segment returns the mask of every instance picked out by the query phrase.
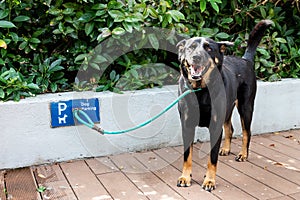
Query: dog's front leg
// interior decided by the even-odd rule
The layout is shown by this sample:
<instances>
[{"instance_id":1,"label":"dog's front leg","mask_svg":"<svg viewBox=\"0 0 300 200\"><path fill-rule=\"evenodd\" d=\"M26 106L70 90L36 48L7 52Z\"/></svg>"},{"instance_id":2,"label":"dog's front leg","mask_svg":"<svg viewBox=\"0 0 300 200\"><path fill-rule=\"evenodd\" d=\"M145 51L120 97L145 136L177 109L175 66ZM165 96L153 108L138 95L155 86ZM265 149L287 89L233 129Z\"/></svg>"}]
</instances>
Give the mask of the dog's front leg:
<instances>
[{"instance_id":1,"label":"dog's front leg","mask_svg":"<svg viewBox=\"0 0 300 200\"><path fill-rule=\"evenodd\" d=\"M191 186L192 168L192 157L193 147L193 143L195 132L195 128L182 128L183 139L184 145L184 158L182 174L178 179L177 184L178 187L186 187ZM183 127L185 126L183 125L182 125Z\"/></svg>"},{"instance_id":2,"label":"dog's front leg","mask_svg":"<svg viewBox=\"0 0 300 200\"><path fill-rule=\"evenodd\" d=\"M222 134L213 135L211 134L210 144L211 146L211 151L208 159L207 170L204 181L203 180L202 188L207 191L210 191L215 189L216 185L216 176L217 164L219 152L222 136Z\"/></svg>"}]
</instances>

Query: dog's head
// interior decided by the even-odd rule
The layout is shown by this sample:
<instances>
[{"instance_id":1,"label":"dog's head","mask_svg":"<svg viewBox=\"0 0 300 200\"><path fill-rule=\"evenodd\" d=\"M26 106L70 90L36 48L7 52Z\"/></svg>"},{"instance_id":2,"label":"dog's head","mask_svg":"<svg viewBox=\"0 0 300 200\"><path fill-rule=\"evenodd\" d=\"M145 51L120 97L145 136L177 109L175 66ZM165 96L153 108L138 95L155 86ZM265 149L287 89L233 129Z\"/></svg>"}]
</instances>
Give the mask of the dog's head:
<instances>
[{"instance_id":1,"label":"dog's head","mask_svg":"<svg viewBox=\"0 0 300 200\"><path fill-rule=\"evenodd\" d=\"M234 44L230 42L216 42L212 39L200 37L195 37L189 39L180 41L177 45L178 52L178 56L181 66L181 72L184 77L188 79L193 88L205 87L208 82L210 78L210 74L213 70L217 68L221 70L224 54L224 50L225 52L227 46L231 46Z\"/></svg>"}]
</instances>

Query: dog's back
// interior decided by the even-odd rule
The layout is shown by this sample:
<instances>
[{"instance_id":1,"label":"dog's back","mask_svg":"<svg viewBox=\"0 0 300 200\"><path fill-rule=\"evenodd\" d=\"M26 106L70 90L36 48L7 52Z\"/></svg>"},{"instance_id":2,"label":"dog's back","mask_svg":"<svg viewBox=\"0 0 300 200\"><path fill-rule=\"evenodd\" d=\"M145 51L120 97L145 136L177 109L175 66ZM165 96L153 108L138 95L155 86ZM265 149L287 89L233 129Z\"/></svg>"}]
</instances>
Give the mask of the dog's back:
<instances>
[{"instance_id":1,"label":"dog's back","mask_svg":"<svg viewBox=\"0 0 300 200\"><path fill-rule=\"evenodd\" d=\"M224 83L226 87L230 87L228 94L229 94L228 99L229 103L231 103L238 98L239 89L244 89L240 87L246 84L248 88L251 88L252 94L249 95L250 98L254 100L256 91L256 78L254 68L254 58L256 51L256 49L260 42L265 32L272 23L272 20L262 20L256 25L250 34L246 49L244 54L242 58L234 56L224 56L224 59L222 69L222 73L223 78L228 81ZM232 90L233 87L237 90Z\"/></svg>"}]
</instances>

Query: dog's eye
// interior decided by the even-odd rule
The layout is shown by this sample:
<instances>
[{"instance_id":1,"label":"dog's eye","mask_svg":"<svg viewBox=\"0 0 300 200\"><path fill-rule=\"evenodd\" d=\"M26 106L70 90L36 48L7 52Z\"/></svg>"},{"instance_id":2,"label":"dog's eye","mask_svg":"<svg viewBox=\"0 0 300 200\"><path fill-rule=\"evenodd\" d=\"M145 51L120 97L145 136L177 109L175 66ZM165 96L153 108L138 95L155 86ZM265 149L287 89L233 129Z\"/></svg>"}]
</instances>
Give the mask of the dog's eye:
<instances>
[{"instance_id":1,"label":"dog's eye","mask_svg":"<svg viewBox=\"0 0 300 200\"><path fill-rule=\"evenodd\" d=\"M212 51L211 47L210 47L209 43L204 43L203 48L207 51Z\"/></svg>"},{"instance_id":2,"label":"dog's eye","mask_svg":"<svg viewBox=\"0 0 300 200\"><path fill-rule=\"evenodd\" d=\"M191 44L190 48L193 49L193 50L197 48L197 44L196 43L192 43L194 44Z\"/></svg>"}]
</instances>

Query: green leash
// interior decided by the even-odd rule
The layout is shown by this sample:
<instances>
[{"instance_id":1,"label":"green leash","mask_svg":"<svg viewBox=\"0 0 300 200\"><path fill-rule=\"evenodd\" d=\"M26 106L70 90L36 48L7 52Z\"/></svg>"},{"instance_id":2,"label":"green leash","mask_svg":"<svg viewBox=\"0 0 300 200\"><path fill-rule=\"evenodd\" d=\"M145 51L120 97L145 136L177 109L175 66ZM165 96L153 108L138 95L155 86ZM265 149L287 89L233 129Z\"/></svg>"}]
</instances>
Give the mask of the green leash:
<instances>
[{"instance_id":1,"label":"green leash","mask_svg":"<svg viewBox=\"0 0 300 200\"><path fill-rule=\"evenodd\" d=\"M144 122L134 127L128 129L116 131L108 131L104 130L100 127L96 126L94 123L86 113L82 110L78 109L74 109L73 112L75 118L80 122L86 126L94 130L95 130L101 134L113 134L111 135L126 133L140 128L143 127L152 122L158 118L169 110L183 98L187 95L191 93L196 92L201 90L201 88L193 90L191 89L190 89L186 91L175 100L169 105L159 113L155 116ZM88 121L83 120L79 115L80 114Z\"/></svg>"}]
</instances>

